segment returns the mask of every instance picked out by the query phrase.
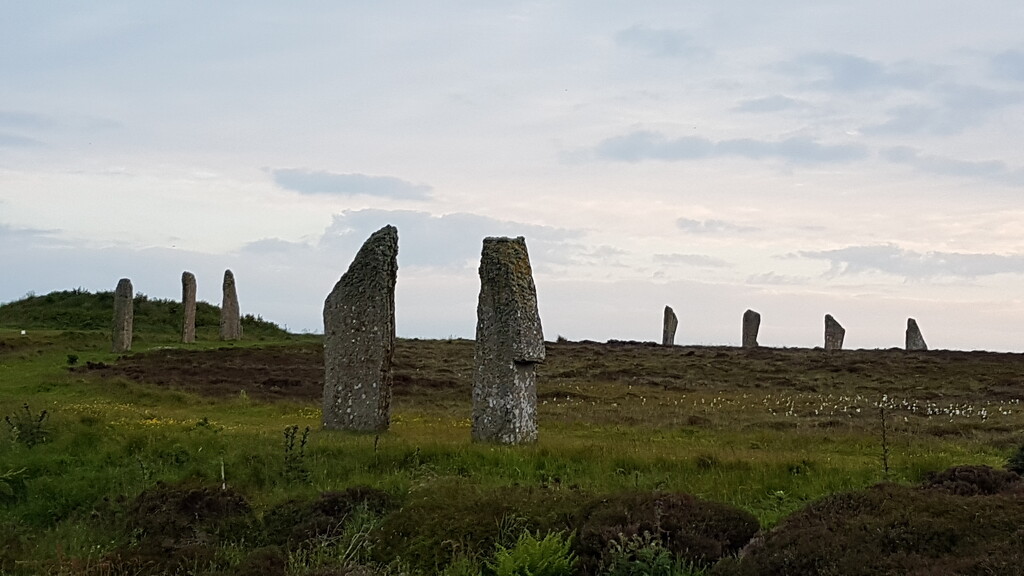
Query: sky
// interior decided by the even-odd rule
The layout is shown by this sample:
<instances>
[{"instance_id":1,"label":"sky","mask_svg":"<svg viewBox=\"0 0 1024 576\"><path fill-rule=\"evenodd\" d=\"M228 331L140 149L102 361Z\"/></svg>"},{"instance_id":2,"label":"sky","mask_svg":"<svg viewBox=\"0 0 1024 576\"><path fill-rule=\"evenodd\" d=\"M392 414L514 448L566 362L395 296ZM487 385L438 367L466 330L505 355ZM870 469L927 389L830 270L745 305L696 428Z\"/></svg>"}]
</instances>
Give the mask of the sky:
<instances>
[{"instance_id":1,"label":"sky","mask_svg":"<svg viewBox=\"0 0 1024 576\"><path fill-rule=\"evenodd\" d=\"M677 345L738 345L745 309L761 313L760 344L768 346L821 347L826 313L845 326L847 348L902 348L907 318L915 317L930 348L1024 351L1024 19L1024 5L1016 1L875 1L506 1L94 2L6 0L0 34L0 303L65 289L112 290L123 276L149 297L179 299L183 270L196 274L199 298L219 305L224 269L235 274L241 309L299 332L321 332L324 299L370 233L390 223L400 231L396 321L399 337L474 337L482 238L523 235L528 243L546 339L660 341L663 308L671 305L679 318Z\"/></svg>"}]
</instances>

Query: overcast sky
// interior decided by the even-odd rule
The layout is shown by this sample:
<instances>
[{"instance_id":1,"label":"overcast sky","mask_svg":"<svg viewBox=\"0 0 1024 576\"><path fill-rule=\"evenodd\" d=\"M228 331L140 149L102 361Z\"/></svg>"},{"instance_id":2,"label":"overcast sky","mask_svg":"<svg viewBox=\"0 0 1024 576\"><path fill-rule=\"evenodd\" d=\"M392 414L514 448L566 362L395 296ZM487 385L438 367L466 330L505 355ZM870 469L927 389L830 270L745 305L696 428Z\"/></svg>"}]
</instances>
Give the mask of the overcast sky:
<instances>
[{"instance_id":1,"label":"overcast sky","mask_svg":"<svg viewBox=\"0 0 1024 576\"><path fill-rule=\"evenodd\" d=\"M322 302L367 236L388 223L399 228L398 336L473 337L481 238L494 235L527 237L546 338L660 340L663 306L672 305L680 319L678 344L739 344L743 310L759 310L763 346L821 346L826 312L847 327L846 347L902 347L907 317L916 318L931 348L1024 350L1024 5L1018 1L831 1L609 2L603 1L45 2L5 1L0 40L0 303L61 289L112 290L122 276L151 297L180 298L182 270L196 273L200 298L218 304L224 268L235 273L242 309L299 331L322 332Z\"/></svg>"}]
</instances>

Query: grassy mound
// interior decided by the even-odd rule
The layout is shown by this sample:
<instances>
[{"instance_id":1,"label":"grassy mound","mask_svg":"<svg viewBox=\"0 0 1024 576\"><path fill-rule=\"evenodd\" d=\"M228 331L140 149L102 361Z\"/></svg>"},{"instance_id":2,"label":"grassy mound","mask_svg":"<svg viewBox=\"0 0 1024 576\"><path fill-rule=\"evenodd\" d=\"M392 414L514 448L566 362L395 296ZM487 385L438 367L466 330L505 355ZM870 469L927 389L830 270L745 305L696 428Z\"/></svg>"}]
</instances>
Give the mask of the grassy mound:
<instances>
[{"instance_id":1,"label":"grassy mound","mask_svg":"<svg viewBox=\"0 0 1024 576\"><path fill-rule=\"evenodd\" d=\"M0 305L0 328L60 330L109 330L112 325L114 301L113 291L92 293L81 289L62 291L55 291L42 296L31 295L16 301ZM181 331L182 307L181 302L164 299L152 299L140 292L134 296L134 331L161 334L173 334ZM201 300L196 306L196 324L197 336L208 338L215 337L219 329L220 308ZM251 336L276 337L285 336L287 332L274 323L250 314L243 317L243 333Z\"/></svg>"},{"instance_id":2,"label":"grassy mound","mask_svg":"<svg viewBox=\"0 0 1024 576\"><path fill-rule=\"evenodd\" d=\"M920 487L912 487L885 483L860 491L826 497L793 514L745 550L739 560L720 562L713 573L719 576L786 574L792 576L831 574L844 575L927 575L1020 574L1024 567L1024 525L1019 521L1024 513L1024 484L1016 474L983 466L964 466L931 475Z\"/></svg>"}]
</instances>

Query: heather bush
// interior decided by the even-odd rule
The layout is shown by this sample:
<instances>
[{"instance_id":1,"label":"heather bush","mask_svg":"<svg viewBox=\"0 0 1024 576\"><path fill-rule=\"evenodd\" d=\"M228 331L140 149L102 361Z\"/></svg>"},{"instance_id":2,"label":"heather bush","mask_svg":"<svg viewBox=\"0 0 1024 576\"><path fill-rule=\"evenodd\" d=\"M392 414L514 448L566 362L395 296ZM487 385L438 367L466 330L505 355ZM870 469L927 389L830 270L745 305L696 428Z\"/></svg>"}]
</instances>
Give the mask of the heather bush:
<instances>
[{"instance_id":1,"label":"heather bush","mask_svg":"<svg viewBox=\"0 0 1024 576\"><path fill-rule=\"evenodd\" d=\"M598 574L603 567L631 560L642 560L645 555L663 550L669 554L663 561L691 565L698 568L712 564L722 557L735 553L750 540L759 529L758 521L749 513L728 505L704 500L687 494L656 493L625 493L594 501L581 512L576 550L585 574ZM636 546L637 541L646 537L648 546ZM648 563L657 558L647 558Z\"/></svg>"},{"instance_id":2,"label":"heather bush","mask_svg":"<svg viewBox=\"0 0 1024 576\"><path fill-rule=\"evenodd\" d=\"M957 467L932 475L919 487L883 483L861 491L828 496L789 516L772 530L743 550L738 559L728 559L715 566L713 573L720 576L747 576L773 574L796 576L830 574L856 576L895 575L950 575L1019 574L1024 561L1024 529L1019 522L1024 512L1024 497L1017 474L982 467Z\"/></svg>"}]
</instances>

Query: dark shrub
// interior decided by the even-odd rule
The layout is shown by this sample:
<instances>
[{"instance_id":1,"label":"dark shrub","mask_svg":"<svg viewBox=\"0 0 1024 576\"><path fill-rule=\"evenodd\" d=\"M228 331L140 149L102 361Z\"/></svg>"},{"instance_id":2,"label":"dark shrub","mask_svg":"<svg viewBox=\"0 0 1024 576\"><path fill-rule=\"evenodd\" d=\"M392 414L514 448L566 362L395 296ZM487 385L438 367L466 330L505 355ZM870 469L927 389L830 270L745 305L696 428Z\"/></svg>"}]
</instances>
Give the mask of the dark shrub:
<instances>
[{"instance_id":1,"label":"dark shrub","mask_svg":"<svg viewBox=\"0 0 1024 576\"><path fill-rule=\"evenodd\" d=\"M387 493L370 487L359 486L349 488L340 492L325 492L313 501L291 500L267 511L263 518L264 541L269 544L284 546L291 546L321 537L333 535L340 531L347 518L358 508L363 507L374 514L383 514L391 505L391 499Z\"/></svg>"},{"instance_id":2,"label":"dark shrub","mask_svg":"<svg viewBox=\"0 0 1024 576\"><path fill-rule=\"evenodd\" d=\"M930 473L923 483L923 487L927 489L939 490L961 496L991 495L1021 488L1021 478L1017 473L1009 471L996 469L986 466L956 466L943 471Z\"/></svg>"},{"instance_id":3,"label":"dark shrub","mask_svg":"<svg viewBox=\"0 0 1024 576\"><path fill-rule=\"evenodd\" d=\"M166 546L174 546L194 542L211 542L238 535L237 529L252 524L252 512L246 498L232 489L223 490L218 486L169 486L158 482L155 487L140 494L130 505L128 511L129 529L136 533L141 541L161 542Z\"/></svg>"},{"instance_id":4,"label":"dark shrub","mask_svg":"<svg viewBox=\"0 0 1024 576\"><path fill-rule=\"evenodd\" d=\"M127 531L132 534L137 543L132 547L115 551L111 558L121 565L150 565L156 574L161 570L174 573L190 566L213 566L217 555L217 548L228 543L245 541L250 535L255 519L248 503L242 495L231 489L223 489L219 486L201 486L185 484L174 486L158 483L155 487L145 491L128 504L125 514Z\"/></svg>"},{"instance_id":5,"label":"dark shrub","mask_svg":"<svg viewBox=\"0 0 1024 576\"><path fill-rule=\"evenodd\" d=\"M792 576L815 575L952 575L1021 574L1024 563L1024 495L1018 490L1008 489L1001 492L999 486L1008 487L1018 484L1017 480L977 468L958 467L934 475L920 488L888 484L881 484L862 491L826 497L793 514L741 552L739 560L728 559L715 566L713 574L722 576L784 574Z\"/></svg>"},{"instance_id":6,"label":"dark shrub","mask_svg":"<svg viewBox=\"0 0 1024 576\"><path fill-rule=\"evenodd\" d=\"M275 546L253 549L242 562L231 571L231 576L286 576L288 559L285 553L279 548Z\"/></svg>"},{"instance_id":7,"label":"dark shrub","mask_svg":"<svg viewBox=\"0 0 1024 576\"><path fill-rule=\"evenodd\" d=\"M1010 457L1007 462L1006 469L1019 475L1024 475L1024 445L1021 445Z\"/></svg>"},{"instance_id":8,"label":"dark shrub","mask_svg":"<svg viewBox=\"0 0 1024 576\"><path fill-rule=\"evenodd\" d=\"M607 497L590 503L579 513L576 552L580 558L581 569L587 574L597 574L602 565L607 565L610 559L606 557L615 542L621 542L625 539L645 538L645 534L654 539L678 559L697 566L705 566L736 552L752 538L759 528L756 518L747 512L728 505L703 500L687 494L665 493L627 493Z\"/></svg>"},{"instance_id":9,"label":"dark shrub","mask_svg":"<svg viewBox=\"0 0 1024 576\"><path fill-rule=\"evenodd\" d=\"M438 573L458 557L483 557L492 554L497 542L509 547L526 530L543 533L571 530L573 515L587 498L574 490L522 486L494 489L465 484L457 481L442 481L413 492L401 508L387 515L377 533L377 543L372 552L375 561L387 564L399 556L414 569L431 574Z\"/></svg>"}]
</instances>

